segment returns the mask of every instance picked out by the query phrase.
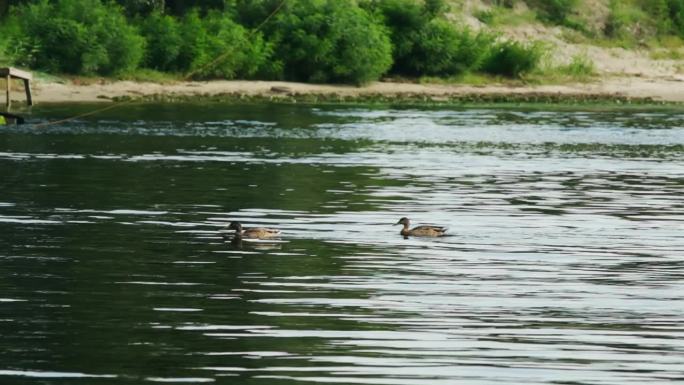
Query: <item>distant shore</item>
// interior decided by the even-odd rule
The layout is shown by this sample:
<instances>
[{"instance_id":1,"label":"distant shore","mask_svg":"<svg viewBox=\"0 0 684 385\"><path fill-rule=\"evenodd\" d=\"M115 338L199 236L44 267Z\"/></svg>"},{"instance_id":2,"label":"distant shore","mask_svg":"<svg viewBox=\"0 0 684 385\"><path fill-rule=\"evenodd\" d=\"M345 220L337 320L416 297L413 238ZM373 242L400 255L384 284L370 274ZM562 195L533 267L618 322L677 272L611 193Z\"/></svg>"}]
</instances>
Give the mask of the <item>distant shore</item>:
<instances>
[{"instance_id":1,"label":"distant shore","mask_svg":"<svg viewBox=\"0 0 684 385\"><path fill-rule=\"evenodd\" d=\"M589 83L554 85L525 85L521 86L499 85L475 86L471 85L377 82L361 87L342 85L323 85L270 81L236 81L178 82L166 84L126 81L102 81L84 85L67 82L37 81L34 87L36 103L97 102L105 103L119 100L136 99L166 101L199 99L226 96L233 98L265 98L269 100L288 99L320 100L329 101L341 100L348 101L357 100L361 101L377 98L435 101L446 101L481 97L487 100L504 101L509 97L518 101L534 100L547 98L555 102L588 100L645 101L679 103L684 102L684 74L664 77L608 77L603 80Z\"/></svg>"}]
</instances>

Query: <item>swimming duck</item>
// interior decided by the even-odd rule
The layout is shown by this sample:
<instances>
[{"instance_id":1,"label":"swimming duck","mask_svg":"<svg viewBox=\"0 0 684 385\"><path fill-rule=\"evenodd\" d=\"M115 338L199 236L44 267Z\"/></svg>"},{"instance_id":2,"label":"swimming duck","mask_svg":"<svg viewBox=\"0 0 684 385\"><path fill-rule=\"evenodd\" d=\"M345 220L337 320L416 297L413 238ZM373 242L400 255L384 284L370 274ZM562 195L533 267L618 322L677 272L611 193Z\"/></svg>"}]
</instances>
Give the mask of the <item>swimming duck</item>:
<instances>
[{"instance_id":1,"label":"swimming duck","mask_svg":"<svg viewBox=\"0 0 684 385\"><path fill-rule=\"evenodd\" d=\"M412 236L433 237L437 237L444 236L447 230L447 228L439 226L426 225L414 227L413 229L409 229L410 224L410 220L406 217L402 217L395 225L404 225L400 233L404 237Z\"/></svg>"},{"instance_id":2,"label":"swimming duck","mask_svg":"<svg viewBox=\"0 0 684 385\"><path fill-rule=\"evenodd\" d=\"M243 228L240 222L234 221L229 224L228 229L235 230L235 237L238 238L266 239L275 237L280 234L280 230L268 228Z\"/></svg>"}]
</instances>

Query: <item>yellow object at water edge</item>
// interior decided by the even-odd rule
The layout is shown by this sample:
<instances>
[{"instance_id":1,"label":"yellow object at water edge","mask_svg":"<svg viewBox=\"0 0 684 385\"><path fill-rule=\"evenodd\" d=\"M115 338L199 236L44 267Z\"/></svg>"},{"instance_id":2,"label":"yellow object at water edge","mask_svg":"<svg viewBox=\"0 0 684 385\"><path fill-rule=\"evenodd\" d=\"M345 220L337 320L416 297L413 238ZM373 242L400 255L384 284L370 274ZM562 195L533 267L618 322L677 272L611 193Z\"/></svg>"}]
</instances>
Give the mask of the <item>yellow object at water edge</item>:
<instances>
[{"instance_id":1,"label":"yellow object at water edge","mask_svg":"<svg viewBox=\"0 0 684 385\"><path fill-rule=\"evenodd\" d=\"M5 117L1 115L0 116L0 125L5 125L6 123Z\"/></svg>"}]
</instances>

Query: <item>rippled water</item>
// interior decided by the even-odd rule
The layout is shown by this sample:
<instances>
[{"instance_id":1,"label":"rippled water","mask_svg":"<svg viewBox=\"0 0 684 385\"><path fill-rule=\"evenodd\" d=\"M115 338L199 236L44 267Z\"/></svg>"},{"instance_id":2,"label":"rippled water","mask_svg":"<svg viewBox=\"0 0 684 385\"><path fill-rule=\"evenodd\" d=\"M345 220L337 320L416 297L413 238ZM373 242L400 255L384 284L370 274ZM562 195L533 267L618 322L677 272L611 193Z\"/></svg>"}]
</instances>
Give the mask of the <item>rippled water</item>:
<instances>
[{"instance_id":1,"label":"rippled water","mask_svg":"<svg viewBox=\"0 0 684 385\"><path fill-rule=\"evenodd\" d=\"M585 112L286 106L268 105L138 105L85 120L38 129L29 126L0 128L0 384L133 384L163 382L273 385L318 383L426 385L455 384L633 384L684 382L684 114L673 112ZM246 225L268 225L284 230L281 241L270 243L225 243L220 230L236 218ZM401 216L450 227L450 238L403 240L393 225ZM34 112L33 120L63 118L92 106L48 106Z\"/></svg>"}]
</instances>

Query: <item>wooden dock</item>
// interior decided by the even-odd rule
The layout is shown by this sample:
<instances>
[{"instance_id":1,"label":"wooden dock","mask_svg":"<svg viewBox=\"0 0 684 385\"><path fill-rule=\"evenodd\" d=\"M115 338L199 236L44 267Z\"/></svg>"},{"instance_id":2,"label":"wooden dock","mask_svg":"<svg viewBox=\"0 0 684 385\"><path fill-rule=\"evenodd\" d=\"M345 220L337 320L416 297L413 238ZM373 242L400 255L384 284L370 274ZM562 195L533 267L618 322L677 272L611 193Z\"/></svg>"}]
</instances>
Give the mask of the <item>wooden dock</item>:
<instances>
[{"instance_id":1,"label":"wooden dock","mask_svg":"<svg viewBox=\"0 0 684 385\"><path fill-rule=\"evenodd\" d=\"M29 72L21 70L11 67L4 67L0 69L0 77L5 78L6 82L6 107L9 112L11 105L11 89L12 79L19 79L23 80L26 95L27 105L32 107L33 103L31 93L30 82L32 79L32 74Z\"/></svg>"}]
</instances>

